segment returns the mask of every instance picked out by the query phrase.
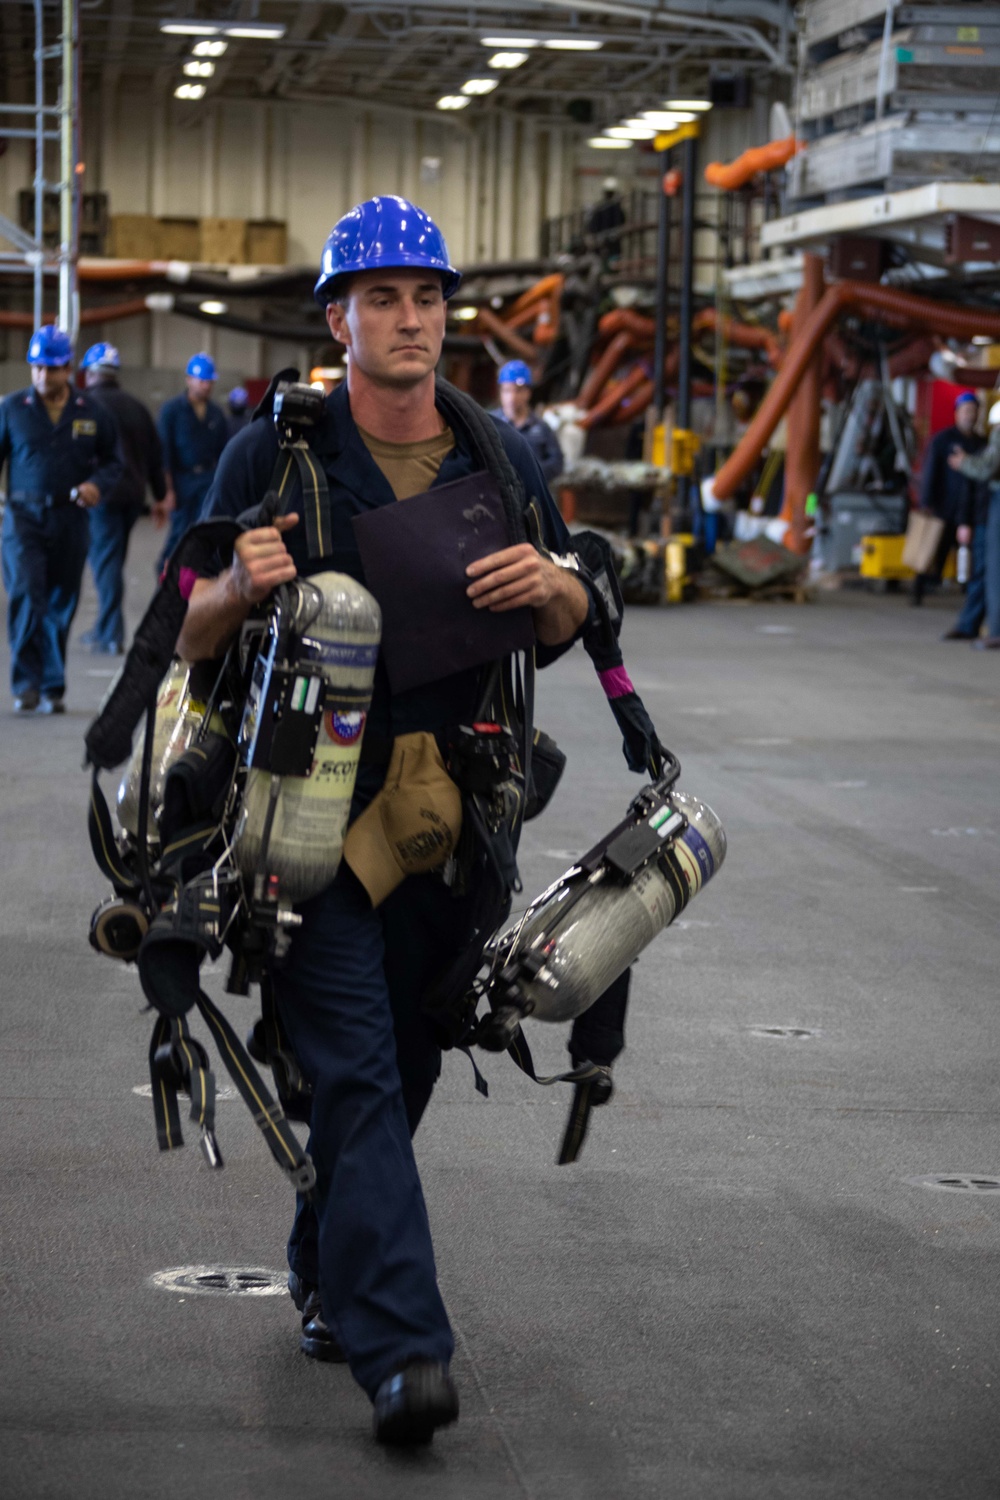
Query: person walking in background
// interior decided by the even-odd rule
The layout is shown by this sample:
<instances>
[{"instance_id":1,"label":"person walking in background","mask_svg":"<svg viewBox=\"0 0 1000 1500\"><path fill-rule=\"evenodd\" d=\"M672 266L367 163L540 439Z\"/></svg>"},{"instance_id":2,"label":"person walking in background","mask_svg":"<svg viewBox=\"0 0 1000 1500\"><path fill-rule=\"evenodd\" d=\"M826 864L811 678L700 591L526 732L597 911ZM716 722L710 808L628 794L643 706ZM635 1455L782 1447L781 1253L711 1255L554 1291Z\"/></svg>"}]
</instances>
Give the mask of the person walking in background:
<instances>
[{"instance_id":1,"label":"person walking in background","mask_svg":"<svg viewBox=\"0 0 1000 1500\"><path fill-rule=\"evenodd\" d=\"M230 439L250 421L249 406L249 396L246 389L241 385L232 389L227 395L227 415L226 420L227 434Z\"/></svg>"},{"instance_id":2,"label":"person walking in background","mask_svg":"<svg viewBox=\"0 0 1000 1500\"><path fill-rule=\"evenodd\" d=\"M99 601L95 626L80 638L96 654L120 654L124 651L125 631L123 607L125 563L130 533L145 507L147 484L157 502L163 502L166 492L161 443L151 415L141 401L121 388L118 378L121 362L118 350L108 342L92 345L80 361L89 395L109 413L117 428L123 471L119 485L91 511L89 560Z\"/></svg>"},{"instance_id":3,"label":"person walking in background","mask_svg":"<svg viewBox=\"0 0 1000 1500\"><path fill-rule=\"evenodd\" d=\"M922 470L919 501L920 509L939 518L944 526L935 556L927 572L916 576L913 583L912 604L922 605L928 585L939 583L944 566L956 540L956 532L962 516L972 513L975 501L975 482L949 464L949 457L956 448L973 456L986 448L985 440L975 430L979 412L979 400L973 392L963 392L955 401L954 424L934 435L927 447Z\"/></svg>"},{"instance_id":4,"label":"person walking in background","mask_svg":"<svg viewBox=\"0 0 1000 1500\"><path fill-rule=\"evenodd\" d=\"M89 541L87 510L114 493L122 477L116 426L109 412L88 394L72 390L72 345L67 333L47 324L34 333L27 352L32 387L12 393L0 405L0 467L8 465L7 498L0 535L3 583L6 593L14 713L64 713L66 644L78 601Z\"/></svg>"},{"instance_id":5,"label":"person walking in background","mask_svg":"<svg viewBox=\"0 0 1000 1500\"><path fill-rule=\"evenodd\" d=\"M529 367L524 361L514 360L505 364L499 371L498 379L500 406L493 414L513 426L529 444L547 481L551 482L563 469L563 457L558 439L551 427L532 410L532 375Z\"/></svg>"},{"instance_id":6,"label":"person walking in background","mask_svg":"<svg viewBox=\"0 0 1000 1500\"><path fill-rule=\"evenodd\" d=\"M977 515L982 519L976 524L977 513L974 508L968 513L973 519L971 538L973 548L973 580L976 574L976 549L979 545L982 568L982 594L973 594L971 579L964 612L958 624L963 624L967 610L970 625L979 609L975 635L985 616L987 635L972 641L974 649L1000 649L1000 401L990 408L988 420L990 431L989 444L978 454L970 454L957 444L947 461L951 470L972 483L989 484L984 508L981 504ZM963 526L968 536L968 523L962 514ZM960 637L957 626L950 638Z\"/></svg>"},{"instance_id":7,"label":"person walking in background","mask_svg":"<svg viewBox=\"0 0 1000 1500\"><path fill-rule=\"evenodd\" d=\"M194 354L186 366L186 391L165 403L161 410L158 424L166 473L167 493L164 501L153 507L154 522L161 525L169 515L168 535L157 566L159 572L183 533L197 520L228 437L225 413L210 398L217 375L215 364L207 353Z\"/></svg>"}]
</instances>

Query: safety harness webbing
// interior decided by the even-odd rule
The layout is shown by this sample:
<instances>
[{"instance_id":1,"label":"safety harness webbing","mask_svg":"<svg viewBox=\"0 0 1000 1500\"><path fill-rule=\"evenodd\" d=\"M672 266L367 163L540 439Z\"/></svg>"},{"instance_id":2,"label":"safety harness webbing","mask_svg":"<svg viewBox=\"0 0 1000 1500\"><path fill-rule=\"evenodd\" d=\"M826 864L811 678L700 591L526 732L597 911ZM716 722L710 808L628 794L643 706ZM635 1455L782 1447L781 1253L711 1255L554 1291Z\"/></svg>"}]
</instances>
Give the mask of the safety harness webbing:
<instances>
[{"instance_id":1,"label":"safety harness webbing","mask_svg":"<svg viewBox=\"0 0 1000 1500\"><path fill-rule=\"evenodd\" d=\"M215 1085L204 1048L192 1038L186 1018L158 1016L150 1045L150 1067L158 1143L162 1151L183 1146L177 1095L180 1088L191 1095L191 1117L201 1128L201 1145L210 1166L220 1168L224 1165L214 1134ZM311 1159L298 1142L279 1103L274 1100L233 1027L200 987L195 1002L215 1039L222 1061L262 1134L270 1152L297 1192L307 1195L315 1185L316 1173Z\"/></svg>"}]
</instances>

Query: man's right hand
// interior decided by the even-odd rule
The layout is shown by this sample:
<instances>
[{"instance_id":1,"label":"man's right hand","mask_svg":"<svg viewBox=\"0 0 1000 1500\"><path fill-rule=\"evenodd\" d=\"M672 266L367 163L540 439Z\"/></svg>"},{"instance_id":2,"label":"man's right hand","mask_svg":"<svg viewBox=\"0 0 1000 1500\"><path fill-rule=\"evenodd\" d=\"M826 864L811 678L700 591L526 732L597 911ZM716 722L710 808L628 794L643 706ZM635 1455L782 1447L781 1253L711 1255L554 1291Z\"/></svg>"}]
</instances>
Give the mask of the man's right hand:
<instances>
[{"instance_id":1,"label":"man's right hand","mask_svg":"<svg viewBox=\"0 0 1000 1500\"><path fill-rule=\"evenodd\" d=\"M298 513L275 517L273 525L247 531L236 541L232 566L232 582L235 592L250 605L264 601L275 587L292 581L297 575L297 568L284 543L282 534L299 523Z\"/></svg>"},{"instance_id":2,"label":"man's right hand","mask_svg":"<svg viewBox=\"0 0 1000 1500\"><path fill-rule=\"evenodd\" d=\"M972 528L967 525L961 525L957 527L956 534L957 541L960 546L970 546L972 539Z\"/></svg>"}]
</instances>

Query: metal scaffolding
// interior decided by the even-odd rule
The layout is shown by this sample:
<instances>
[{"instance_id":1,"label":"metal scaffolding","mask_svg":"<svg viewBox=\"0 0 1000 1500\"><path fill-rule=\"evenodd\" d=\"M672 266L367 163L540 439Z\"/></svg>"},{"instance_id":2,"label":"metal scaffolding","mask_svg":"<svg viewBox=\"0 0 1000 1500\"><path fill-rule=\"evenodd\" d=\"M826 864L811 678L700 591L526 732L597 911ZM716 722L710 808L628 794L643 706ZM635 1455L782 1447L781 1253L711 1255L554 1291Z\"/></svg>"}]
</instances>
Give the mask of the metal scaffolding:
<instances>
[{"instance_id":1,"label":"metal scaffolding","mask_svg":"<svg viewBox=\"0 0 1000 1500\"><path fill-rule=\"evenodd\" d=\"M34 142L34 231L33 235L0 213L0 236L15 248L11 251L0 251L0 271L31 273L33 280L33 323L37 329L44 319L44 275L58 275L58 324L75 342L79 327L79 298L77 280L80 184L79 135L79 0L61 0L59 40L46 46L43 0L33 0L35 41L34 50L35 98L29 103L0 102L0 137ZM60 242L56 253L46 250L44 242L45 194L57 190L60 210ZM56 103L46 104L46 61L57 61L59 65ZM54 182L46 178L47 142L51 161L58 142L59 180ZM26 121L8 127L2 120L6 115ZM0 3L24 3L24 0L0 0Z\"/></svg>"}]
</instances>

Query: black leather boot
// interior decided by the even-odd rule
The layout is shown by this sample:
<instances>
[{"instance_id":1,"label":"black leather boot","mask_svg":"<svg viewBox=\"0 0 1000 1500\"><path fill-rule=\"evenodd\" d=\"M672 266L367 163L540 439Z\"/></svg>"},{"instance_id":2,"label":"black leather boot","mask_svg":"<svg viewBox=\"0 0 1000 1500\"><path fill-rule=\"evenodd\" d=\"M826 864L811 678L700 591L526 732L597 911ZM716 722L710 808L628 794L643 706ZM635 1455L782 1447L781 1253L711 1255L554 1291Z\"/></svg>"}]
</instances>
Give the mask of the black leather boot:
<instances>
[{"instance_id":1,"label":"black leather boot","mask_svg":"<svg viewBox=\"0 0 1000 1500\"><path fill-rule=\"evenodd\" d=\"M415 1360L383 1381L376 1394L374 1404L374 1435L377 1442L394 1446L416 1446L430 1443L436 1429L456 1421L459 1413L458 1393L446 1367L439 1362Z\"/></svg>"},{"instance_id":2,"label":"black leather boot","mask_svg":"<svg viewBox=\"0 0 1000 1500\"><path fill-rule=\"evenodd\" d=\"M319 1290L302 1281L295 1272L290 1272L288 1278L288 1289L294 1303L302 1316L302 1329L300 1339L300 1348L308 1357L327 1362L346 1362L346 1356L339 1343L323 1319Z\"/></svg>"}]
</instances>

